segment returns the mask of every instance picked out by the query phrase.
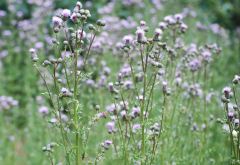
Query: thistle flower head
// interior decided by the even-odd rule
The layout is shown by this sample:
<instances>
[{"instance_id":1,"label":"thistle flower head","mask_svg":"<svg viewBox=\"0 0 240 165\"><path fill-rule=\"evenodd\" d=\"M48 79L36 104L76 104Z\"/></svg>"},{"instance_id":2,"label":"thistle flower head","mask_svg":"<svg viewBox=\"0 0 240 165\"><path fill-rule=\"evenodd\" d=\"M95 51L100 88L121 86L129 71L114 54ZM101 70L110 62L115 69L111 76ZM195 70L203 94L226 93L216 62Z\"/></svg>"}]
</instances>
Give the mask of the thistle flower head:
<instances>
[{"instance_id":1,"label":"thistle flower head","mask_svg":"<svg viewBox=\"0 0 240 165\"><path fill-rule=\"evenodd\" d=\"M48 107L44 106L40 107L38 111L40 112L38 113L44 114L42 115L48 114Z\"/></svg>"},{"instance_id":2,"label":"thistle flower head","mask_svg":"<svg viewBox=\"0 0 240 165\"><path fill-rule=\"evenodd\" d=\"M105 144L109 146L111 143L112 145L112 141L107 140L106 139Z\"/></svg>"},{"instance_id":3,"label":"thistle flower head","mask_svg":"<svg viewBox=\"0 0 240 165\"><path fill-rule=\"evenodd\" d=\"M113 122L108 122L107 124L109 127L109 131L112 131L114 129L115 123Z\"/></svg>"},{"instance_id":4,"label":"thistle flower head","mask_svg":"<svg viewBox=\"0 0 240 165\"><path fill-rule=\"evenodd\" d=\"M145 33L144 30L140 29L139 28L136 32L137 36L138 35L144 36Z\"/></svg>"},{"instance_id":5,"label":"thistle flower head","mask_svg":"<svg viewBox=\"0 0 240 165\"><path fill-rule=\"evenodd\" d=\"M136 113L140 112L140 109L137 107L133 107L132 110L135 114Z\"/></svg>"},{"instance_id":6,"label":"thistle flower head","mask_svg":"<svg viewBox=\"0 0 240 165\"><path fill-rule=\"evenodd\" d=\"M76 4L76 6L80 7L78 8L81 9L82 7L81 1L80 3L79 0Z\"/></svg>"},{"instance_id":7,"label":"thistle flower head","mask_svg":"<svg viewBox=\"0 0 240 165\"><path fill-rule=\"evenodd\" d=\"M58 17L54 16L52 19L52 22L57 25L60 25L62 23L62 19Z\"/></svg>"},{"instance_id":8,"label":"thistle flower head","mask_svg":"<svg viewBox=\"0 0 240 165\"><path fill-rule=\"evenodd\" d=\"M211 53L207 51L205 52L203 52L202 55L206 58L210 57L211 55Z\"/></svg>"},{"instance_id":9,"label":"thistle flower head","mask_svg":"<svg viewBox=\"0 0 240 165\"><path fill-rule=\"evenodd\" d=\"M222 89L222 93L229 93L231 89L230 87L226 87Z\"/></svg>"},{"instance_id":10,"label":"thistle flower head","mask_svg":"<svg viewBox=\"0 0 240 165\"><path fill-rule=\"evenodd\" d=\"M155 30L155 33L160 34L162 34L162 30L158 28Z\"/></svg>"},{"instance_id":11,"label":"thistle flower head","mask_svg":"<svg viewBox=\"0 0 240 165\"><path fill-rule=\"evenodd\" d=\"M62 93L68 93L68 89L64 88L61 89Z\"/></svg>"},{"instance_id":12,"label":"thistle flower head","mask_svg":"<svg viewBox=\"0 0 240 165\"><path fill-rule=\"evenodd\" d=\"M234 113L233 112L229 112L228 114L229 118L233 118L234 117Z\"/></svg>"},{"instance_id":13,"label":"thistle flower head","mask_svg":"<svg viewBox=\"0 0 240 165\"><path fill-rule=\"evenodd\" d=\"M175 19L180 20L183 18L182 14L176 14L174 15Z\"/></svg>"},{"instance_id":14,"label":"thistle flower head","mask_svg":"<svg viewBox=\"0 0 240 165\"><path fill-rule=\"evenodd\" d=\"M109 85L109 87L113 87L113 83L111 82L107 85Z\"/></svg>"},{"instance_id":15,"label":"thistle flower head","mask_svg":"<svg viewBox=\"0 0 240 165\"><path fill-rule=\"evenodd\" d=\"M167 82L163 81L165 82L162 82L163 87L166 87L167 86Z\"/></svg>"},{"instance_id":16,"label":"thistle flower head","mask_svg":"<svg viewBox=\"0 0 240 165\"><path fill-rule=\"evenodd\" d=\"M159 25L161 28L164 28L168 25L164 22L160 22Z\"/></svg>"},{"instance_id":17,"label":"thistle flower head","mask_svg":"<svg viewBox=\"0 0 240 165\"><path fill-rule=\"evenodd\" d=\"M182 29L187 29L189 27L185 24L183 23L180 24L182 25L180 25Z\"/></svg>"},{"instance_id":18,"label":"thistle flower head","mask_svg":"<svg viewBox=\"0 0 240 165\"><path fill-rule=\"evenodd\" d=\"M127 40L128 42L132 41L132 37L130 36L126 36L122 39L126 42Z\"/></svg>"},{"instance_id":19,"label":"thistle flower head","mask_svg":"<svg viewBox=\"0 0 240 165\"><path fill-rule=\"evenodd\" d=\"M31 48L29 51L32 53L35 53L35 49Z\"/></svg>"},{"instance_id":20,"label":"thistle flower head","mask_svg":"<svg viewBox=\"0 0 240 165\"><path fill-rule=\"evenodd\" d=\"M69 9L65 9L62 11L62 15L65 17L69 17L71 15L71 11Z\"/></svg>"},{"instance_id":21,"label":"thistle flower head","mask_svg":"<svg viewBox=\"0 0 240 165\"><path fill-rule=\"evenodd\" d=\"M145 26L146 24L146 22L142 20L141 19L140 24L141 26Z\"/></svg>"},{"instance_id":22,"label":"thistle flower head","mask_svg":"<svg viewBox=\"0 0 240 165\"><path fill-rule=\"evenodd\" d=\"M134 124L132 127L132 132L135 133L136 133L136 130L140 130L141 129L141 125L139 124Z\"/></svg>"},{"instance_id":23,"label":"thistle flower head","mask_svg":"<svg viewBox=\"0 0 240 165\"><path fill-rule=\"evenodd\" d=\"M234 122L236 125L239 124L239 119L235 119Z\"/></svg>"},{"instance_id":24,"label":"thistle flower head","mask_svg":"<svg viewBox=\"0 0 240 165\"><path fill-rule=\"evenodd\" d=\"M123 111L121 111L121 115L122 117L126 117L127 114L125 110Z\"/></svg>"},{"instance_id":25,"label":"thistle flower head","mask_svg":"<svg viewBox=\"0 0 240 165\"><path fill-rule=\"evenodd\" d=\"M78 18L77 17L76 13L73 13L70 18L73 22L74 21Z\"/></svg>"}]
</instances>

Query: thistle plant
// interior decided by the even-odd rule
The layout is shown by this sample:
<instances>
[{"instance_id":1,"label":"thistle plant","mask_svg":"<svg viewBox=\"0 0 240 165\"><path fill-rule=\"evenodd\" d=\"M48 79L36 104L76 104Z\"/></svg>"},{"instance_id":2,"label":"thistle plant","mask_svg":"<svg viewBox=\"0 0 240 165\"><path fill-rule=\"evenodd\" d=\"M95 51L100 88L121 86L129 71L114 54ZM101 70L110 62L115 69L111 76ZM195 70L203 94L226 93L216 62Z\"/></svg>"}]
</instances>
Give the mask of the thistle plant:
<instances>
[{"instance_id":1,"label":"thistle plant","mask_svg":"<svg viewBox=\"0 0 240 165\"><path fill-rule=\"evenodd\" d=\"M223 106L224 117L220 119L220 118L217 119L217 123L221 126L225 134L229 135L230 143L230 152L231 150L230 157L230 163L233 164L239 163L240 158L239 151L240 150L239 145L239 139L240 141L239 134L240 129L239 124L239 115L240 117L239 110L239 105L237 100L236 91L236 85L240 84L239 83L239 79L240 79L238 75L235 75L233 80L232 83L232 88L230 87L225 87L222 89L222 93L225 94L221 96L221 99ZM230 91L232 90L233 92Z\"/></svg>"},{"instance_id":2,"label":"thistle plant","mask_svg":"<svg viewBox=\"0 0 240 165\"><path fill-rule=\"evenodd\" d=\"M42 79L40 83L45 85L46 89L42 94L48 96L51 107L51 112L55 117L47 122L53 125L53 129L57 129L61 132L62 142L54 141L54 146L64 148L66 164L99 164L106 159L115 160L119 164L157 164L176 163L194 163L199 162L206 164L205 154L209 153L207 147L211 124L213 117L207 110L209 99L215 93L210 91L208 83L211 78L211 70L221 51L220 47L216 44L197 47L196 43L185 44L183 39L188 27L183 21L184 17L180 14L166 16L158 27L152 28L145 21L141 20L134 32L126 35L110 37L110 33L105 32L99 33L103 30L112 30L107 21L98 20L95 26L87 22L91 16L90 11L82 8L82 4L78 1L73 11L66 9L52 17L52 30L54 34L52 41L54 55L49 60L38 57L35 49L30 48L31 58L34 63L34 68ZM118 71L111 70L103 59L105 54L110 52L115 55L114 64ZM97 142L96 148L88 148L90 139L94 137L94 127L101 128L101 133L97 134L102 140ZM51 147L45 146L43 148L52 164L56 164ZM48 108L44 106L39 109L43 119L47 120ZM185 153L192 153L201 155L196 159L190 158L186 161ZM113 39L109 45L104 39ZM189 138L192 145L185 145ZM176 152L176 148L182 148L182 152ZM201 109L201 119L197 114ZM73 28L69 26L69 22L74 24ZM110 159L111 148L114 152ZM94 151L94 157L88 153ZM43 65L37 65L40 60ZM201 124L201 129L197 126ZM174 154L164 154L169 152ZM89 33L84 32L88 29ZM199 108L194 107L198 104ZM233 135L231 138L233 144Z\"/></svg>"},{"instance_id":3,"label":"thistle plant","mask_svg":"<svg viewBox=\"0 0 240 165\"><path fill-rule=\"evenodd\" d=\"M97 29L91 24L89 24L88 28L91 32L92 36L90 40L86 39L86 34L84 30L86 26L87 22L87 18L91 17L90 11L82 9L82 4L79 2L77 2L73 12L67 9L64 9L61 14L58 14L52 18L53 26L53 30L55 34L55 39L52 40L53 48L57 50L59 54L49 61L45 59L42 64L43 68L43 72L41 72L37 65L38 57L36 54L35 49L30 49L32 59L34 63L34 67L38 72L44 82L47 90L46 94L49 95L53 109L52 113L56 116L57 122L48 121L52 124L60 128L63 142L59 145L63 146L66 154L66 163L71 165L71 158L77 163L75 164L80 164L80 139L84 138L79 135L84 131L90 132L89 130L85 130L82 124L80 115L82 107L78 100L79 82L84 78L86 78L90 75L83 72L94 40L101 27L105 26L105 21L97 20ZM71 126L72 124L75 130L76 137L74 145L73 145L68 136L68 134L63 124L61 108L63 105L67 105L71 121L67 127ZM84 53L85 60L82 68L78 71L77 64L79 56ZM66 37L64 42L61 45L58 38L61 29ZM62 66L64 69L64 74L61 79L57 79L57 72ZM67 20L70 19L74 24L74 28L67 28ZM52 87L47 83L47 79L52 79L53 83L51 85L53 86L54 92L51 92ZM69 49L71 53L69 57L66 56L66 50ZM63 46L65 50L65 55L61 51L61 47ZM74 107L73 108L73 116L71 111L70 106ZM84 159L84 151L82 154L82 159ZM66 89L62 84L66 83ZM87 44L89 46L85 49L84 49ZM67 72L71 69L71 73ZM69 147L67 143L69 143Z\"/></svg>"}]
</instances>

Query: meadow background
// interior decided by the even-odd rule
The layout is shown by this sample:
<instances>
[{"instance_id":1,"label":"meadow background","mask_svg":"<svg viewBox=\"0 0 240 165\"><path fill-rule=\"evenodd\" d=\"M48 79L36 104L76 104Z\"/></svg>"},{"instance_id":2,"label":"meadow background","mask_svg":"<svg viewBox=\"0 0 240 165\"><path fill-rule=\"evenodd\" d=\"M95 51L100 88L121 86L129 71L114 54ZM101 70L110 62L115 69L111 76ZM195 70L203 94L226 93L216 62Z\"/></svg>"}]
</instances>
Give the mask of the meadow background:
<instances>
[{"instance_id":1,"label":"meadow background","mask_svg":"<svg viewBox=\"0 0 240 165\"><path fill-rule=\"evenodd\" d=\"M0 164L5 165L17 165L50 164L46 158L46 154L42 151L42 147L53 141L60 142L61 138L59 131L51 127L47 121L52 118L51 113L44 117L39 113L39 109L44 106L50 107L49 100L45 95L40 95L44 92L44 87L37 72L33 69L33 65L29 51L30 48L35 48L39 57L42 62L56 52L52 49L52 40L53 32L51 28L51 20L53 15L66 8L71 9L75 7L76 1L72 0L51 1L33 0L4 0L0 2L0 97L1 106L0 113ZM113 18L118 18L122 21L112 23L109 28L102 31L107 31L114 28L114 24L122 24L122 28L108 33L116 33L115 37L115 41L121 41L124 36L130 34L134 34L136 29L124 27L123 20L134 21L138 24L141 20L145 20L150 29L157 27L159 22L163 21L165 16L180 13L184 15L184 23L189 26L183 38L186 45L193 43L199 46L203 46L207 43L212 44L216 43L220 47L222 47L222 51L213 66L208 83L208 90L215 94L208 105L208 114L215 116L210 124L211 126L206 155L206 164L229 164L230 151L229 142L227 136L222 132L222 128L217 124L216 119L223 117L222 105L220 100L222 88L231 84L233 77L240 74L240 12L238 9L240 5L240 1L210 0L119 0L112 1L103 0L95 0L91 1L81 1L84 7L90 10L92 17L88 19L88 23L95 23L98 19L102 19L107 22ZM165 156L165 164L199 164L198 159L201 155L194 154L192 147L184 148L185 145L194 145L201 137L200 133L182 135L179 146L175 146L169 145L169 149L165 150L171 154ZM83 122L88 123L88 116L95 113L93 105L100 104L103 110L111 103L111 98L108 93L103 90L98 90L92 95L92 91L85 87L82 90L82 99L86 111L83 115ZM101 142L105 140L109 135L102 132L108 129L106 124L110 119L106 119L94 127L89 140L88 153L89 157L94 157L95 153L93 149ZM179 121L174 117L173 125L181 126L180 132L184 134L185 126L188 121L189 114L194 115L192 123L201 120L201 103L197 103L196 105L192 105L191 109L195 109L194 113L188 110L183 113L183 119ZM108 82L115 82L119 69L116 59L111 51L107 51L98 57L106 61L107 65L111 70L111 74L108 77ZM54 152L56 164L65 161L61 147L56 147ZM110 158L111 152L109 152L100 164L118 164L116 160ZM154 96L157 101L160 97L156 91ZM154 34L153 30L149 32L149 37ZM237 95L240 96L240 90L237 88ZM169 138L168 141L174 141L174 138ZM181 104L187 104L187 100ZM176 154L175 158L171 156ZM157 111L153 114L157 115Z\"/></svg>"}]
</instances>

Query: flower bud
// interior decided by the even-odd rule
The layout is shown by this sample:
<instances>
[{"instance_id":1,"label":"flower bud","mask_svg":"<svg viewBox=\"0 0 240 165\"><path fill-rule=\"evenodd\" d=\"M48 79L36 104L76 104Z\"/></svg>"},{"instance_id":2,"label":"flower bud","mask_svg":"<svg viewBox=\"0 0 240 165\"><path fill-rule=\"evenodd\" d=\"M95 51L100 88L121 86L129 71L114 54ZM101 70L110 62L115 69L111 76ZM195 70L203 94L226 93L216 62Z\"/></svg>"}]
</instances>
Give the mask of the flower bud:
<instances>
[{"instance_id":1,"label":"flower bud","mask_svg":"<svg viewBox=\"0 0 240 165\"><path fill-rule=\"evenodd\" d=\"M81 14L85 14L85 11L86 10L82 9L78 12Z\"/></svg>"},{"instance_id":2,"label":"flower bud","mask_svg":"<svg viewBox=\"0 0 240 165\"><path fill-rule=\"evenodd\" d=\"M164 67L163 66L161 63L157 63L157 67L160 68Z\"/></svg>"},{"instance_id":3,"label":"flower bud","mask_svg":"<svg viewBox=\"0 0 240 165\"><path fill-rule=\"evenodd\" d=\"M52 39L52 43L55 44L57 43L57 40L56 39Z\"/></svg>"},{"instance_id":4,"label":"flower bud","mask_svg":"<svg viewBox=\"0 0 240 165\"><path fill-rule=\"evenodd\" d=\"M238 109L237 105L233 105L234 110L237 110Z\"/></svg>"},{"instance_id":5,"label":"flower bud","mask_svg":"<svg viewBox=\"0 0 240 165\"><path fill-rule=\"evenodd\" d=\"M106 21L101 21L101 26L105 27L104 26L106 25Z\"/></svg>"},{"instance_id":6,"label":"flower bud","mask_svg":"<svg viewBox=\"0 0 240 165\"><path fill-rule=\"evenodd\" d=\"M62 57L61 59L60 57L57 61L58 63L62 63L63 61Z\"/></svg>"},{"instance_id":7,"label":"flower bud","mask_svg":"<svg viewBox=\"0 0 240 165\"><path fill-rule=\"evenodd\" d=\"M95 23L99 26L101 26L101 22L103 21L99 20Z\"/></svg>"},{"instance_id":8,"label":"flower bud","mask_svg":"<svg viewBox=\"0 0 240 165\"><path fill-rule=\"evenodd\" d=\"M162 82L162 87L163 93L166 93L167 91L167 82Z\"/></svg>"},{"instance_id":9,"label":"flower bud","mask_svg":"<svg viewBox=\"0 0 240 165\"><path fill-rule=\"evenodd\" d=\"M167 91L166 94L168 96L172 95L171 94L171 91Z\"/></svg>"},{"instance_id":10,"label":"flower bud","mask_svg":"<svg viewBox=\"0 0 240 165\"><path fill-rule=\"evenodd\" d=\"M81 18L81 14L77 13L76 16L79 20Z\"/></svg>"},{"instance_id":11,"label":"flower bud","mask_svg":"<svg viewBox=\"0 0 240 165\"><path fill-rule=\"evenodd\" d=\"M144 29L144 32L148 32L149 31L149 27L144 27L143 31Z\"/></svg>"},{"instance_id":12,"label":"flower bud","mask_svg":"<svg viewBox=\"0 0 240 165\"><path fill-rule=\"evenodd\" d=\"M128 47L124 47L124 52L127 52L125 53L129 52L129 48Z\"/></svg>"},{"instance_id":13,"label":"flower bud","mask_svg":"<svg viewBox=\"0 0 240 165\"><path fill-rule=\"evenodd\" d=\"M44 62L45 66L47 66L51 64L48 60L45 60Z\"/></svg>"},{"instance_id":14,"label":"flower bud","mask_svg":"<svg viewBox=\"0 0 240 165\"><path fill-rule=\"evenodd\" d=\"M122 73L119 73L118 78L118 79L119 84L122 80Z\"/></svg>"},{"instance_id":15,"label":"flower bud","mask_svg":"<svg viewBox=\"0 0 240 165\"><path fill-rule=\"evenodd\" d=\"M89 30L94 30L96 28L91 24L89 24L88 27Z\"/></svg>"},{"instance_id":16,"label":"flower bud","mask_svg":"<svg viewBox=\"0 0 240 165\"><path fill-rule=\"evenodd\" d=\"M62 79L58 79L58 83L62 83Z\"/></svg>"},{"instance_id":17,"label":"flower bud","mask_svg":"<svg viewBox=\"0 0 240 165\"><path fill-rule=\"evenodd\" d=\"M157 29L156 28L155 33L153 37L153 41L159 41L159 35L162 34L162 30L161 29Z\"/></svg>"},{"instance_id":18,"label":"flower bud","mask_svg":"<svg viewBox=\"0 0 240 165\"><path fill-rule=\"evenodd\" d=\"M75 30L71 27L67 29L69 30L68 31L71 33L75 32L73 31Z\"/></svg>"},{"instance_id":19,"label":"flower bud","mask_svg":"<svg viewBox=\"0 0 240 165\"><path fill-rule=\"evenodd\" d=\"M44 152L48 149L46 147L42 147L42 151Z\"/></svg>"},{"instance_id":20,"label":"flower bud","mask_svg":"<svg viewBox=\"0 0 240 165\"><path fill-rule=\"evenodd\" d=\"M34 57L33 60L33 62L37 62L39 59L40 58Z\"/></svg>"},{"instance_id":21,"label":"flower bud","mask_svg":"<svg viewBox=\"0 0 240 165\"><path fill-rule=\"evenodd\" d=\"M55 143L53 142L52 143L51 141L50 146L52 149L55 145Z\"/></svg>"},{"instance_id":22,"label":"flower bud","mask_svg":"<svg viewBox=\"0 0 240 165\"><path fill-rule=\"evenodd\" d=\"M50 61L52 64L57 63L57 59L51 59Z\"/></svg>"},{"instance_id":23,"label":"flower bud","mask_svg":"<svg viewBox=\"0 0 240 165\"><path fill-rule=\"evenodd\" d=\"M221 123L221 119L219 118L216 119L217 123Z\"/></svg>"},{"instance_id":24,"label":"flower bud","mask_svg":"<svg viewBox=\"0 0 240 165\"><path fill-rule=\"evenodd\" d=\"M238 84L239 82L239 76L235 75L235 76L232 82L234 83L232 84Z\"/></svg>"},{"instance_id":25,"label":"flower bud","mask_svg":"<svg viewBox=\"0 0 240 165\"><path fill-rule=\"evenodd\" d=\"M68 45L68 41L64 41L63 43L64 45Z\"/></svg>"},{"instance_id":26,"label":"flower bud","mask_svg":"<svg viewBox=\"0 0 240 165\"><path fill-rule=\"evenodd\" d=\"M122 82L121 80L120 85L123 86L124 84L123 80Z\"/></svg>"},{"instance_id":27,"label":"flower bud","mask_svg":"<svg viewBox=\"0 0 240 165\"><path fill-rule=\"evenodd\" d=\"M31 48L29 51L31 52L31 59L34 59L32 58L37 57L37 55L35 53L35 49Z\"/></svg>"},{"instance_id":28,"label":"flower bud","mask_svg":"<svg viewBox=\"0 0 240 165\"><path fill-rule=\"evenodd\" d=\"M98 105L96 105L95 108L97 111L100 110L100 106Z\"/></svg>"},{"instance_id":29,"label":"flower bud","mask_svg":"<svg viewBox=\"0 0 240 165\"><path fill-rule=\"evenodd\" d=\"M59 28L57 27L54 28L54 33L58 33L59 32Z\"/></svg>"},{"instance_id":30,"label":"flower bud","mask_svg":"<svg viewBox=\"0 0 240 165\"><path fill-rule=\"evenodd\" d=\"M112 82L110 82L109 85L110 89L110 93L114 93L114 87Z\"/></svg>"},{"instance_id":31,"label":"flower bud","mask_svg":"<svg viewBox=\"0 0 240 165\"><path fill-rule=\"evenodd\" d=\"M223 103L227 102L227 98L223 95L221 96L221 100Z\"/></svg>"},{"instance_id":32,"label":"flower bud","mask_svg":"<svg viewBox=\"0 0 240 165\"><path fill-rule=\"evenodd\" d=\"M84 15L82 15L81 18L82 20L86 20L87 17Z\"/></svg>"}]
</instances>

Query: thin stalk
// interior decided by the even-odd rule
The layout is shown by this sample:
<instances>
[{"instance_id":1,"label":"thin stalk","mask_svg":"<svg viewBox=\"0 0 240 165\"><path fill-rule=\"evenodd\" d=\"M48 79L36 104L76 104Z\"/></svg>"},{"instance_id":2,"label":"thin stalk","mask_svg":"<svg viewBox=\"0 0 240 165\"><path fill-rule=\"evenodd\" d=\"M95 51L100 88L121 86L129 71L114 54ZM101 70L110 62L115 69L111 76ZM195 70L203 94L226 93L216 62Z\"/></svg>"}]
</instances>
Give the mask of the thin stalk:
<instances>
[{"instance_id":1,"label":"thin stalk","mask_svg":"<svg viewBox=\"0 0 240 165\"><path fill-rule=\"evenodd\" d=\"M54 80L54 83L57 96L57 100L59 113L59 122L60 120L61 130L60 128L63 140L63 142L65 149L66 155L69 161L69 165L70 163L70 161L68 151L66 144L65 138L64 136L64 132L63 134L64 130L62 129L64 129L62 124L61 111L59 99L59 92L57 88L56 79L56 74L55 76L56 72L56 68L54 63L54 78L53 76Z\"/></svg>"},{"instance_id":2,"label":"thin stalk","mask_svg":"<svg viewBox=\"0 0 240 165\"><path fill-rule=\"evenodd\" d=\"M235 84L233 84L233 90L235 102L238 110L239 116L238 114L239 120L240 122L240 113L238 103L236 98L235 89ZM237 149L238 153L237 151L238 157L238 159L240 159L239 148L240 134L240 127L239 125L238 139L237 145Z\"/></svg>"},{"instance_id":3,"label":"thin stalk","mask_svg":"<svg viewBox=\"0 0 240 165\"><path fill-rule=\"evenodd\" d=\"M74 78L74 118L76 129L76 165L79 165L79 159L80 155L79 152L79 137L78 126L78 122L77 105L77 81L78 83L77 78L78 80L77 73L77 47L78 49L77 41L78 37L77 24L75 24L76 38L75 43L74 58L75 56L74 61L75 59L74 64L75 67L74 68L75 73ZM83 31L83 28L82 29Z\"/></svg>"},{"instance_id":4,"label":"thin stalk","mask_svg":"<svg viewBox=\"0 0 240 165\"><path fill-rule=\"evenodd\" d=\"M163 133L161 133L163 126L163 124L164 112L162 112L161 124L159 133L158 140L160 140L161 134ZM153 149L153 157L151 158L150 165L153 163L154 157L155 156L158 145L158 143L156 143L156 147L154 148ZM164 98L163 107L165 107L166 99L166 94L164 94ZM164 154L163 152L162 154Z\"/></svg>"}]
</instances>

